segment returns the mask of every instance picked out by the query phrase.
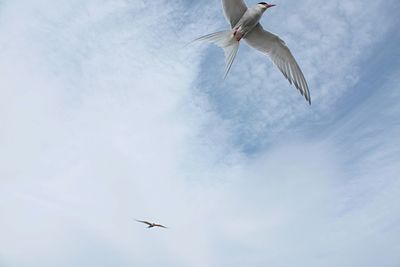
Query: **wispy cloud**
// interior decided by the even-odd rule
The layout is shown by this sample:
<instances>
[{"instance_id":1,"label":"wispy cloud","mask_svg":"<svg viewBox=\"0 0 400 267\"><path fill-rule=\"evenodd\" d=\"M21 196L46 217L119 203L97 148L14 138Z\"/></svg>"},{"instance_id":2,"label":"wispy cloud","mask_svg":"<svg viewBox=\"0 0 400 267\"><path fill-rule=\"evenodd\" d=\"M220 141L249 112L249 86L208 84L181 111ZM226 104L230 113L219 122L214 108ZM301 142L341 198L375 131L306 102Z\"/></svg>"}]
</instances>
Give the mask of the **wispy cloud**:
<instances>
[{"instance_id":1,"label":"wispy cloud","mask_svg":"<svg viewBox=\"0 0 400 267\"><path fill-rule=\"evenodd\" d=\"M291 49L303 70L310 85L313 103L311 108L306 105L299 93L289 85L269 59L243 44L228 80L222 84L220 77L222 72L223 56L218 50L214 50L206 59L199 77L199 86L195 91L203 94L212 112L224 121L223 125L229 125L227 130L233 134L231 142L241 150L251 152L271 143L286 130L290 132L290 126L304 124L300 129L306 129L308 124L333 119L335 106L343 94L353 89L366 66L360 64L380 50L376 45L384 38L387 31L396 18L390 11L396 4L377 1L365 3L365 1L335 1L317 3L313 1L291 1L278 4L277 9L272 9L265 14L262 23L267 29L281 36Z\"/></svg>"},{"instance_id":2,"label":"wispy cloud","mask_svg":"<svg viewBox=\"0 0 400 267\"><path fill-rule=\"evenodd\" d=\"M218 1L202 3L159 1L57 1L42 0L38 1L1 1L0 34L1 59L0 104L0 163L0 265L5 266L222 266L396 266L399 262L398 232L399 212L398 148L399 141L398 72L393 70L380 89L384 93L373 95L341 117L331 120L338 99L356 83L362 74L358 64L363 49L373 49L376 41L370 36L382 36L369 20L387 14L380 27L385 30L394 15L383 9L361 8L361 2L335 1L319 6L309 2L284 4L269 14L263 22L273 31L282 35L297 57L312 85L315 104L310 109L267 60L253 51L243 47L228 81L222 84L223 56L218 49L185 45L192 39L224 24ZM148 231L132 219L151 219L170 226L167 231ZM307 139L302 133L320 130L327 120L333 123Z\"/></svg>"}]
</instances>

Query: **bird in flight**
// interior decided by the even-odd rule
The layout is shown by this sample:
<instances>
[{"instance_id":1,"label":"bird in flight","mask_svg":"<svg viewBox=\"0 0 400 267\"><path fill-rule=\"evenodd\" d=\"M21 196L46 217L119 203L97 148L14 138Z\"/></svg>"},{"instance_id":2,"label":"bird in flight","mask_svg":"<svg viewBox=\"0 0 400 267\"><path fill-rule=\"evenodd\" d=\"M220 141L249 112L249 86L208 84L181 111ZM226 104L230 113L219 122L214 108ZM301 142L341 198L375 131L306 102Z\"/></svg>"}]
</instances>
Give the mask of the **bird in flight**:
<instances>
[{"instance_id":1,"label":"bird in flight","mask_svg":"<svg viewBox=\"0 0 400 267\"><path fill-rule=\"evenodd\" d=\"M167 227L160 224L152 223L147 221L137 220L135 221L142 223L143 223L149 226L147 228L159 227L162 228L167 228Z\"/></svg>"},{"instance_id":2,"label":"bird in flight","mask_svg":"<svg viewBox=\"0 0 400 267\"><path fill-rule=\"evenodd\" d=\"M225 16L231 26L231 30L212 33L196 39L195 41L204 41L212 43L222 48L225 54L226 60L225 77L226 77L236 56L239 46L241 40L244 39L247 44L265 55L269 56L272 61L278 68L289 82L294 85L311 105L311 99L309 89L307 83L301 70L294 57L283 40L276 35L263 29L259 22L264 12L275 5L261 2L252 7L248 8L243 0L221 0Z\"/></svg>"}]
</instances>

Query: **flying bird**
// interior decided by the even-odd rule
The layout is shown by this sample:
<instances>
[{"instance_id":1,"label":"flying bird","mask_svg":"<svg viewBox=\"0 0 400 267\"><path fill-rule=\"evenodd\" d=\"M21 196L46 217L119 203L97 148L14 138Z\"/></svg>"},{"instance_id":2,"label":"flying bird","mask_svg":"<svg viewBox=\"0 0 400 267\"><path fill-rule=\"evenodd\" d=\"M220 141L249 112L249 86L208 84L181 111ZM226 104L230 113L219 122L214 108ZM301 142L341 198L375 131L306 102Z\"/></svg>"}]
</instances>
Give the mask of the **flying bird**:
<instances>
[{"instance_id":1,"label":"flying bird","mask_svg":"<svg viewBox=\"0 0 400 267\"><path fill-rule=\"evenodd\" d=\"M167 228L167 227L160 224L152 223L147 221L137 220L135 221L142 223L143 223L149 226L147 228L159 227L162 228Z\"/></svg>"},{"instance_id":2,"label":"flying bird","mask_svg":"<svg viewBox=\"0 0 400 267\"><path fill-rule=\"evenodd\" d=\"M222 0L222 4L226 18L230 24L231 30L212 33L196 39L195 41L204 41L212 43L222 48L225 54L226 60L225 77L226 77L236 56L239 46L241 40L244 39L247 44L265 55L269 56L272 61L278 68L289 82L294 85L311 105L311 99L308 86L303 74L297 62L284 41L274 34L263 29L259 22L264 12L275 5L261 2L252 7L248 8L243 0Z\"/></svg>"}]
</instances>

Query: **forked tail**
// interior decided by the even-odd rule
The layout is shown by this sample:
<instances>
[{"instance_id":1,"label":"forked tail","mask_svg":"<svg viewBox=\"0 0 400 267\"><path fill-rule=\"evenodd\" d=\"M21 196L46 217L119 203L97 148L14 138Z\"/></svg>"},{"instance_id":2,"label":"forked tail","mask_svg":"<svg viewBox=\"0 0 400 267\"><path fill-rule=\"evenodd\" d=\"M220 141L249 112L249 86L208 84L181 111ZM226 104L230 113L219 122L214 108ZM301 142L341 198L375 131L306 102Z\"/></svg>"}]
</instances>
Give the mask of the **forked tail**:
<instances>
[{"instance_id":1,"label":"forked tail","mask_svg":"<svg viewBox=\"0 0 400 267\"><path fill-rule=\"evenodd\" d=\"M220 31L222 32L217 32L203 36L194 40L195 41L203 41L212 43L220 47L224 50L225 55L226 63L224 78L225 79L230 70L237 53L239 46L239 41L237 41L234 37L232 33L232 31Z\"/></svg>"}]
</instances>

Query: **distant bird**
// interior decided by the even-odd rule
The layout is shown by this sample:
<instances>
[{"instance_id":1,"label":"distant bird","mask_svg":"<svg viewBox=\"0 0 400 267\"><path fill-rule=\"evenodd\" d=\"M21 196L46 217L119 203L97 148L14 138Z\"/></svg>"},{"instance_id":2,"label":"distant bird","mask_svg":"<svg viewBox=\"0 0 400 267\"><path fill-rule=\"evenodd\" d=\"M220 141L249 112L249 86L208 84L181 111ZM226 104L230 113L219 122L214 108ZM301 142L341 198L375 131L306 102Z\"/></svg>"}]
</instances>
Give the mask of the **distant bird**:
<instances>
[{"instance_id":1,"label":"distant bird","mask_svg":"<svg viewBox=\"0 0 400 267\"><path fill-rule=\"evenodd\" d=\"M152 223L147 221L137 220L135 221L142 223L143 223L149 226L147 228L159 227L162 228L167 228L167 227L160 224Z\"/></svg>"},{"instance_id":2,"label":"distant bird","mask_svg":"<svg viewBox=\"0 0 400 267\"><path fill-rule=\"evenodd\" d=\"M307 83L301 70L295 59L283 40L277 36L263 29L259 22L264 12L275 5L264 2L260 2L251 8L247 8L243 0L221 0L226 18L231 26L231 30L218 32L206 35L195 40L196 41L206 41L214 44L224 49L226 60L225 77L226 77L236 56L241 39L245 40L247 44L264 54L270 57L272 61L279 69L290 83L295 85L311 106L311 99L309 89Z\"/></svg>"}]
</instances>

